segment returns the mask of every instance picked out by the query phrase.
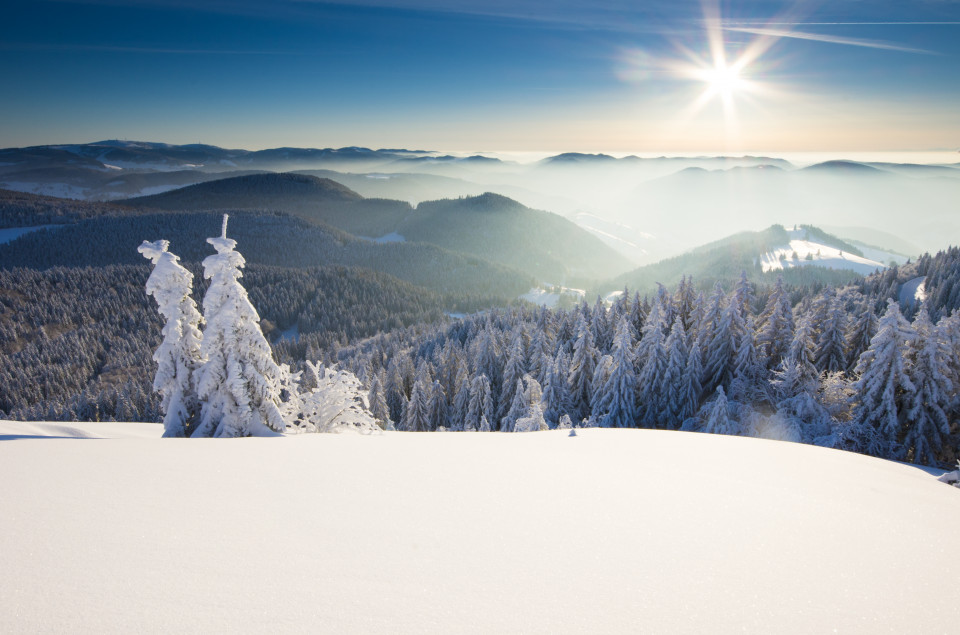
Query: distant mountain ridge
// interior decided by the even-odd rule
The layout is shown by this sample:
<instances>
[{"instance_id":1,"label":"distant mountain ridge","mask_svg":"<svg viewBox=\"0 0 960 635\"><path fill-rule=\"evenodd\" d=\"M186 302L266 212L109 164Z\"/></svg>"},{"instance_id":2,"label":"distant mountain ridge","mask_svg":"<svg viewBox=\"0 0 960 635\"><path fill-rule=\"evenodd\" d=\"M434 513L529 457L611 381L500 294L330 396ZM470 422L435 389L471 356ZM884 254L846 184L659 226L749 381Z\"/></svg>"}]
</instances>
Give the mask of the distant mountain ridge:
<instances>
[{"instance_id":1,"label":"distant mountain ridge","mask_svg":"<svg viewBox=\"0 0 960 635\"><path fill-rule=\"evenodd\" d=\"M244 176L207 182L157 195L124 201L126 205L171 210L213 210L217 209L280 210L297 215L311 222L324 223L356 235L374 238L393 234L409 241L420 241L479 257L535 275L548 282L559 283L568 278L599 280L627 270L631 263L608 248L601 241L569 220L555 214L532 209L504 196L488 193L477 196L420 203L416 208L404 202L385 199L366 199L350 189L332 180L303 174L283 173Z\"/></svg>"}]
</instances>

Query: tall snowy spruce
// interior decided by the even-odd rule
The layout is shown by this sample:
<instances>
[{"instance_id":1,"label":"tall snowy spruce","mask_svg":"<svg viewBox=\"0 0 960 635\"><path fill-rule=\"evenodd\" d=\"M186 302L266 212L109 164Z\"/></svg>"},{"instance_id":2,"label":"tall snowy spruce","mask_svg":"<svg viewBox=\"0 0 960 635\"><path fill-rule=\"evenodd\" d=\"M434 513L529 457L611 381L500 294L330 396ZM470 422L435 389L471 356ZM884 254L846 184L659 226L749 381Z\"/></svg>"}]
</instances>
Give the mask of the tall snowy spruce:
<instances>
[{"instance_id":1,"label":"tall snowy spruce","mask_svg":"<svg viewBox=\"0 0 960 635\"><path fill-rule=\"evenodd\" d=\"M158 365L153 387L161 396L161 408L164 414L164 437L188 437L201 411L197 397L194 374L204 361L201 352L202 335L200 329L202 318L191 295L193 275L178 262L179 258L168 251L169 242L163 239L153 242L144 241L137 250L153 263L153 270L146 283L146 294L153 296L165 321L162 331L163 341L152 357Z\"/></svg>"},{"instance_id":2,"label":"tall snowy spruce","mask_svg":"<svg viewBox=\"0 0 960 635\"><path fill-rule=\"evenodd\" d=\"M634 349L632 328L626 315L618 321L612 345L612 369L604 384L594 398L594 412L601 427L615 427L619 428L634 427L636 420L636 377L634 367Z\"/></svg>"},{"instance_id":3,"label":"tall snowy spruce","mask_svg":"<svg viewBox=\"0 0 960 635\"><path fill-rule=\"evenodd\" d=\"M218 253L203 260L204 276L211 282L203 301L204 317L206 323L201 350L205 361L198 373L197 385L199 398L203 405L199 424L192 436L238 437L271 435L284 432L286 425L281 410L281 392L289 387L290 375L288 370L277 365L259 324L260 318L239 281L245 262L241 254L235 251L236 241L226 237L227 218L224 214L221 236L206 239Z\"/></svg>"},{"instance_id":4,"label":"tall snowy spruce","mask_svg":"<svg viewBox=\"0 0 960 635\"><path fill-rule=\"evenodd\" d=\"M942 449L944 439L951 432L946 410L949 406L949 396L952 390L948 360L951 353L946 340L941 337L941 331L931 323L926 306L922 305L913 323L916 338L912 344L910 375L914 390L908 397L907 421L908 425L903 443L906 454L912 462L932 465L936 463L936 456Z\"/></svg>"},{"instance_id":5,"label":"tall snowy spruce","mask_svg":"<svg viewBox=\"0 0 960 635\"><path fill-rule=\"evenodd\" d=\"M906 356L908 348L915 336L909 324L902 315L896 302L890 299L884 316L879 320L876 334L871 340L869 348L860 356L856 370L860 375L855 385L859 405L856 417L862 424L872 426L881 434L888 446L885 450L895 456L899 455L898 447L907 422L908 403L916 387L910 379Z\"/></svg>"},{"instance_id":6,"label":"tall snowy spruce","mask_svg":"<svg viewBox=\"0 0 960 635\"><path fill-rule=\"evenodd\" d=\"M570 413L578 422L590 415L591 411L591 390L597 362L597 355L592 332L582 315L578 320L576 329L577 338L574 344L573 357L571 362L569 382L569 392L574 411Z\"/></svg>"},{"instance_id":7,"label":"tall snowy spruce","mask_svg":"<svg viewBox=\"0 0 960 635\"><path fill-rule=\"evenodd\" d=\"M737 422L730 417L728 401L721 385L716 387L716 397L710 402L703 407L706 411L703 423L703 432L714 434L735 435L740 434L740 427Z\"/></svg>"}]
</instances>

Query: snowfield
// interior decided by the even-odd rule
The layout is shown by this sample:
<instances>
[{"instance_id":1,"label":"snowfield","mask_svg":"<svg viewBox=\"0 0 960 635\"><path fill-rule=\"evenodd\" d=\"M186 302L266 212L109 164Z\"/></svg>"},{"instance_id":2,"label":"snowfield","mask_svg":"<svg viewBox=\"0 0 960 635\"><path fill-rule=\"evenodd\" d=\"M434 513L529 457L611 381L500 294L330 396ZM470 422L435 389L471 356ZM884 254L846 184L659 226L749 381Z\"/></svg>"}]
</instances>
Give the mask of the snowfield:
<instances>
[{"instance_id":1,"label":"snowfield","mask_svg":"<svg viewBox=\"0 0 960 635\"><path fill-rule=\"evenodd\" d=\"M760 260L761 267L763 272L782 270L788 268L807 266L816 266L834 269L848 269L862 275L868 275L879 269L885 269L886 265L881 262L858 256L826 245L803 239L804 229L787 231L791 239L788 245L776 248L761 255ZM799 258L792 258L795 252Z\"/></svg>"},{"instance_id":2,"label":"snowfield","mask_svg":"<svg viewBox=\"0 0 960 635\"><path fill-rule=\"evenodd\" d=\"M533 304L550 308L556 308L563 296L575 304L584 300L586 294L585 290L572 288L546 283L545 286L531 288L527 293L519 296L519 299L525 300Z\"/></svg>"},{"instance_id":3,"label":"snowfield","mask_svg":"<svg viewBox=\"0 0 960 635\"><path fill-rule=\"evenodd\" d=\"M322 435L258 439L160 439L160 424L55 424L0 422L0 533L0 632L291 632L314 633L830 632L953 633L960 617L954 590L960 556L960 491L916 467L798 444L680 432L594 429L523 434L409 433Z\"/></svg>"}]
</instances>

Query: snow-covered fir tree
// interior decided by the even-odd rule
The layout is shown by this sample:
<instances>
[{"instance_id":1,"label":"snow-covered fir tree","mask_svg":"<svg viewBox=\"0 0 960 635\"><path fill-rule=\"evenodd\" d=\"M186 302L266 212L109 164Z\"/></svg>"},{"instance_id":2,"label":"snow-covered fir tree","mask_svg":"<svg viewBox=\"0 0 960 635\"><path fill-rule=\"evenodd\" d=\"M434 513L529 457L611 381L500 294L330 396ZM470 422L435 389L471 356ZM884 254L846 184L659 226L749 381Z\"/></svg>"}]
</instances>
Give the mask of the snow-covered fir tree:
<instances>
[{"instance_id":1,"label":"snow-covered fir tree","mask_svg":"<svg viewBox=\"0 0 960 635\"><path fill-rule=\"evenodd\" d=\"M779 366L793 339L794 324L792 308L787 290L784 285L782 277L778 277L777 281L769 297L764 310L757 319L757 344L766 363L767 367L771 369Z\"/></svg>"},{"instance_id":2,"label":"snow-covered fir tree","mask_svg":"<svg viewBox=\"0 0 960 635\"><path fill-rule=\"evenodd\" d=\"M854 373L861 355L869 348L871 340L877 332L878 320L868 302L864 301L857 311L846 335L846 346L845 350L847 363L846 369L850 375Z\"/></svg>"},{"instance_id":3,"label":"snow-covered fir tree","mask_svg":"<svg viewBox=\"0 0 960 635\"><path fill-rule=\"evenodd\" d=\"M734 374L736 359L736 350L738 342L745 327L744 319L741 313L742 301L734 296L723 311L719 319L713 328L708 348L705 355L703 388L709 392L719 385L728 390Z\"/></svg>"},{"instance_id":4,"label":"snow-covered fir tree","mask_svg":"<svg viewBox=\"0 0 960 635\"><path fill-rule=\"evenodd\" d=\"M179 258L168 251L169 243L166 239L153 242L144 241L137 250L154 265L146 284L146 294L153 296L165 321L162 331L163 341L152 357L158 366L153 385L154 390L160 393L165 437L180 437L189 436L197 422L200 410L195 383L195 374L203 361L201 350L202 335L200 328L202 318L191 295L193 275L178 262Z\"/></svg>"},{"instance_id":5,"label":"snow-covered fir tree","mask_svg":"<svg viewBox=\"0 0 960 635\"><path fill-rule=\"evenodd\" d=\"M637 381L638 388L637 395L637 418L642 427L654 427L660 419L663 389L662 380L666 366L666 354L664 338L664 328L661 303L659 297L655 301L645 322L640 342L637 347L636 362L640 369Z\"/></svg>"},{"instance_id":6,"label":"snow-covered fir tree","mask_svg":"<svg viewBox=\"0 0 960 635\"><path fill-rule=\"evenodd\" d=\"M281 411L283 391L297 394L289 370L277 364L259 326L260 318L239 281L245 262L241 254L235 251L236 241L226 237L227 216L225 214L221 236L207 239L217 252L203 261L204 276L211 281L203 301L205 326L201 350L204 362L197 373L198 398L202 403L201 416L193 436L213 436L222 437L257 436L281 433L287 428Z\"/></svg>"},{"instance_id":7,"label":"snow-covered fir tree","mask_svg":"<svg viewBox=\"0 0 960 635\"><path fill-rule=\"evenodd\" d=\"M435 379L432 384L429 406L429 430L436 430L442 428L446 429L450 427L449 414L449 407L447 402L446 393L440 380Z\"/></svg>"},{"instance_id":8,"label":"snow-covered fir tree","mask_svg":"<svg viewBox=\"0 0 960 635\"><path fill-rule=\"evenodd\" d=\"M542 400L544 404L544 416L548 423L556 424L563 415L568 415L571 408L567 379L569 372L569 363L565 352L562 347L558 352L552 365L543 389Z\"/></svg>"},{"instance_id":9,"label":"snow-covered fir tree","mask_svg":"<svg viewBox=\"0 0 960 635\"><path fill-rule=\"evenodd\" d=\"M577 337L573 350L568 385L574 411L569 413L578 421L589 416L591 409L592 384L597 361L597 355L592 332L587 323L585 318L581 316L578 320L576 329Z\"/></svg>"},{"instance_id":10,"label":"snow-covered fir tree","mask_svg":"<svg viewBox=\"0 0 960 635\"><path fill-rule=\"evenodd\" d=\"M669 336L665 342L666 354L666 364L662 383L661 400L662 424L671 429L678 428L687 415L687 407L683 400L689 398L685 381L689 355L686 342L687 338L683 323L683 312L678 312ZM700 392L698 381L697 398Z\"/></svg>"},{"instance_id":11,"label":"snow-covered fir tree","mask_svg":"<svg viewBox=\"0 0 960 635\"><path fill-rule=\"evenodd\" d=\"M368 393L371 414L379 422L382 427L386 428L387 424L390 420L389 409L384 395L384 391L380 374L373 374L370 383L370 387Z\"/></svg>"},{"instance_id":12,"label":"snow-covered fir tree","mask_svg":"<svg viewBox=\"0 0 960 635\"><path fill-rule=\"evenodd\" d=\"M846 316L839 301L834 298L829 304L825 318L821 323L822 328L817 340L815 363L818 370L822 372L835 372L845 370L847 366L846 353L847 344L845 335L847 329Z\"/></svg>"},{"instance_id":13,"label":"snow-covered fir tree","mask_svg":"<svg viewBox=\"0 0 960 635\"><path fill-rule=\"evenodd\" d=\"M528 374L523 379L525 387L523 392L526 408L522 416L515 421L514 428L514 432L530 432L547 430L549 427L543 415L542 406L542 397L541 386L534 377Z\"/></svg>"},{"instance_id":14,"label":"snow-covered fir tree","mask_svg":"<svg viewBox=\"0 0 960 635\"><path fill-rule=\"evenodd\" d=\"M906 426L908 409L915 387L909 376L907 361L908 348L915 337L913 330L901 314L898 304L890 299L884 316L879 320L876 335L872 338L869 348L860 356L856 370L860 376L855 385L859 405L856 417L859 421L876 429L882 436L892 454L900 456L898 448Z\"/></svg>"},{"instance_id":15,"label":"snow-covered fir tree","mask_svg":"<svg viewBox=\"0 0 960 635\"><path fill-rule=\"evenodd\" d=\"M906 429L903 442L904 453L912 462L930 465L936 463L936 456L941 452L944 440L951 431L946 411L953 387L947 360L952 352L940 332L931 322L926 306L922 306L912 324L916 336L910 345L910 361L909 374L914 390L907 396Z\"/></svg>"},{"instance_id":16,"label":"snow-covered fir tree","mask_svg":"<svg viewBox=\"0 0 960 635\"><path fill-rule=\"evenodd\" d=\"M463 429L467 431L490 430L490 419L494 416L490 382L485 374L479 374L474 377L471 383L469 403L466 417L463 424Z\"/></svg>"},{"instance_id":17,"label":"snow-covered fir tree","mask_svg":"<svg viewBox=\"0 0 960 635\"><path fill-rule=\"evenodd\" d=\"M712 401L705 405L706 411L706 415L704 419L702 428L703 432L715 434L736 435L740 433L740 427L736 421L730 417L728 401L721 385L716 388L716 396Z\"/></svg>"},{"instance_id":18,"label":"snow-covered fir tree","mask_svg":"<svg viewBox=\"0 0 960 635\"><path fill-rule=\"evenodd\" d=\"M615 427L619 428L634 427L636 418L636 377L634 367L634 338L628 317L624 314L618 322L612 345L612 369L608 378L595 398L593 411L598 418L598 424L604 427Z\"/></svg>"},{"instance_id":19,"label":"snow-covered fir tree","mask_svg":"<svg viewBox=\"0 0 960 635\"><path fill-rule=\"evenodd\" d=\"M514 400L516 388L518 383L526 373L524 362L525 358L521 333L519 330L513 338L509 348L507 360L503 370L503 382L499 406L498 417L502 420L508 413Z\"/></svg>"},{"instance_id":20,"label":"snow-covered fir tree","mask_svg":"<svg viewBox=\"0 0 960 635\"><path fill-rule=\"evenodd\" d=\"M510 407L506 414L500 419L500 430L506 432L510 432L514 431L516 422L526 414L528 407L528 402L526 397L522 378L518 378L515 383Z\"/></svg>"},{"instance_id":21,"label":"snow-covered fir tree","mask_svg":"<svg viewBox=\"0 0 960 635\"><path fill-rule=\"evenodd\" d=\"M428 375L425 364L421 364L417 372L409 400L404 411L401 424L397 429L414 432L430 431L431 427L430 422L430 407L432 382Z\"/></svg>"}]
</instances>

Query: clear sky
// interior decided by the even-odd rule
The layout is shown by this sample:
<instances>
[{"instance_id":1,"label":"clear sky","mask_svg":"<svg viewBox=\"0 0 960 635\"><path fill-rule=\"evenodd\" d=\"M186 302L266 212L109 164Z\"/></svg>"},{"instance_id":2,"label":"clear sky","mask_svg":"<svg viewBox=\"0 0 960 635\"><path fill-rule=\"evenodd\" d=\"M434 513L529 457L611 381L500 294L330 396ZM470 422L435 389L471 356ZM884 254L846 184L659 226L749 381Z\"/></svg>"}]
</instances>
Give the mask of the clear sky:
<instances>
[{"instance_id":1,"label":"clear sky","mask_svg":"<svg viewBox=\"0 0 960 635\"><path fill-rule=\"evenodd\" d=\"M832 0L816 2L681 0L239 0L7 0L0 23L0 71L5 84L0 105L0 147L121 138L255 148L286 146L333 147L352 145L476 151L819 151L960 149L960 0Z\"/></svg>"}]
</instances>

